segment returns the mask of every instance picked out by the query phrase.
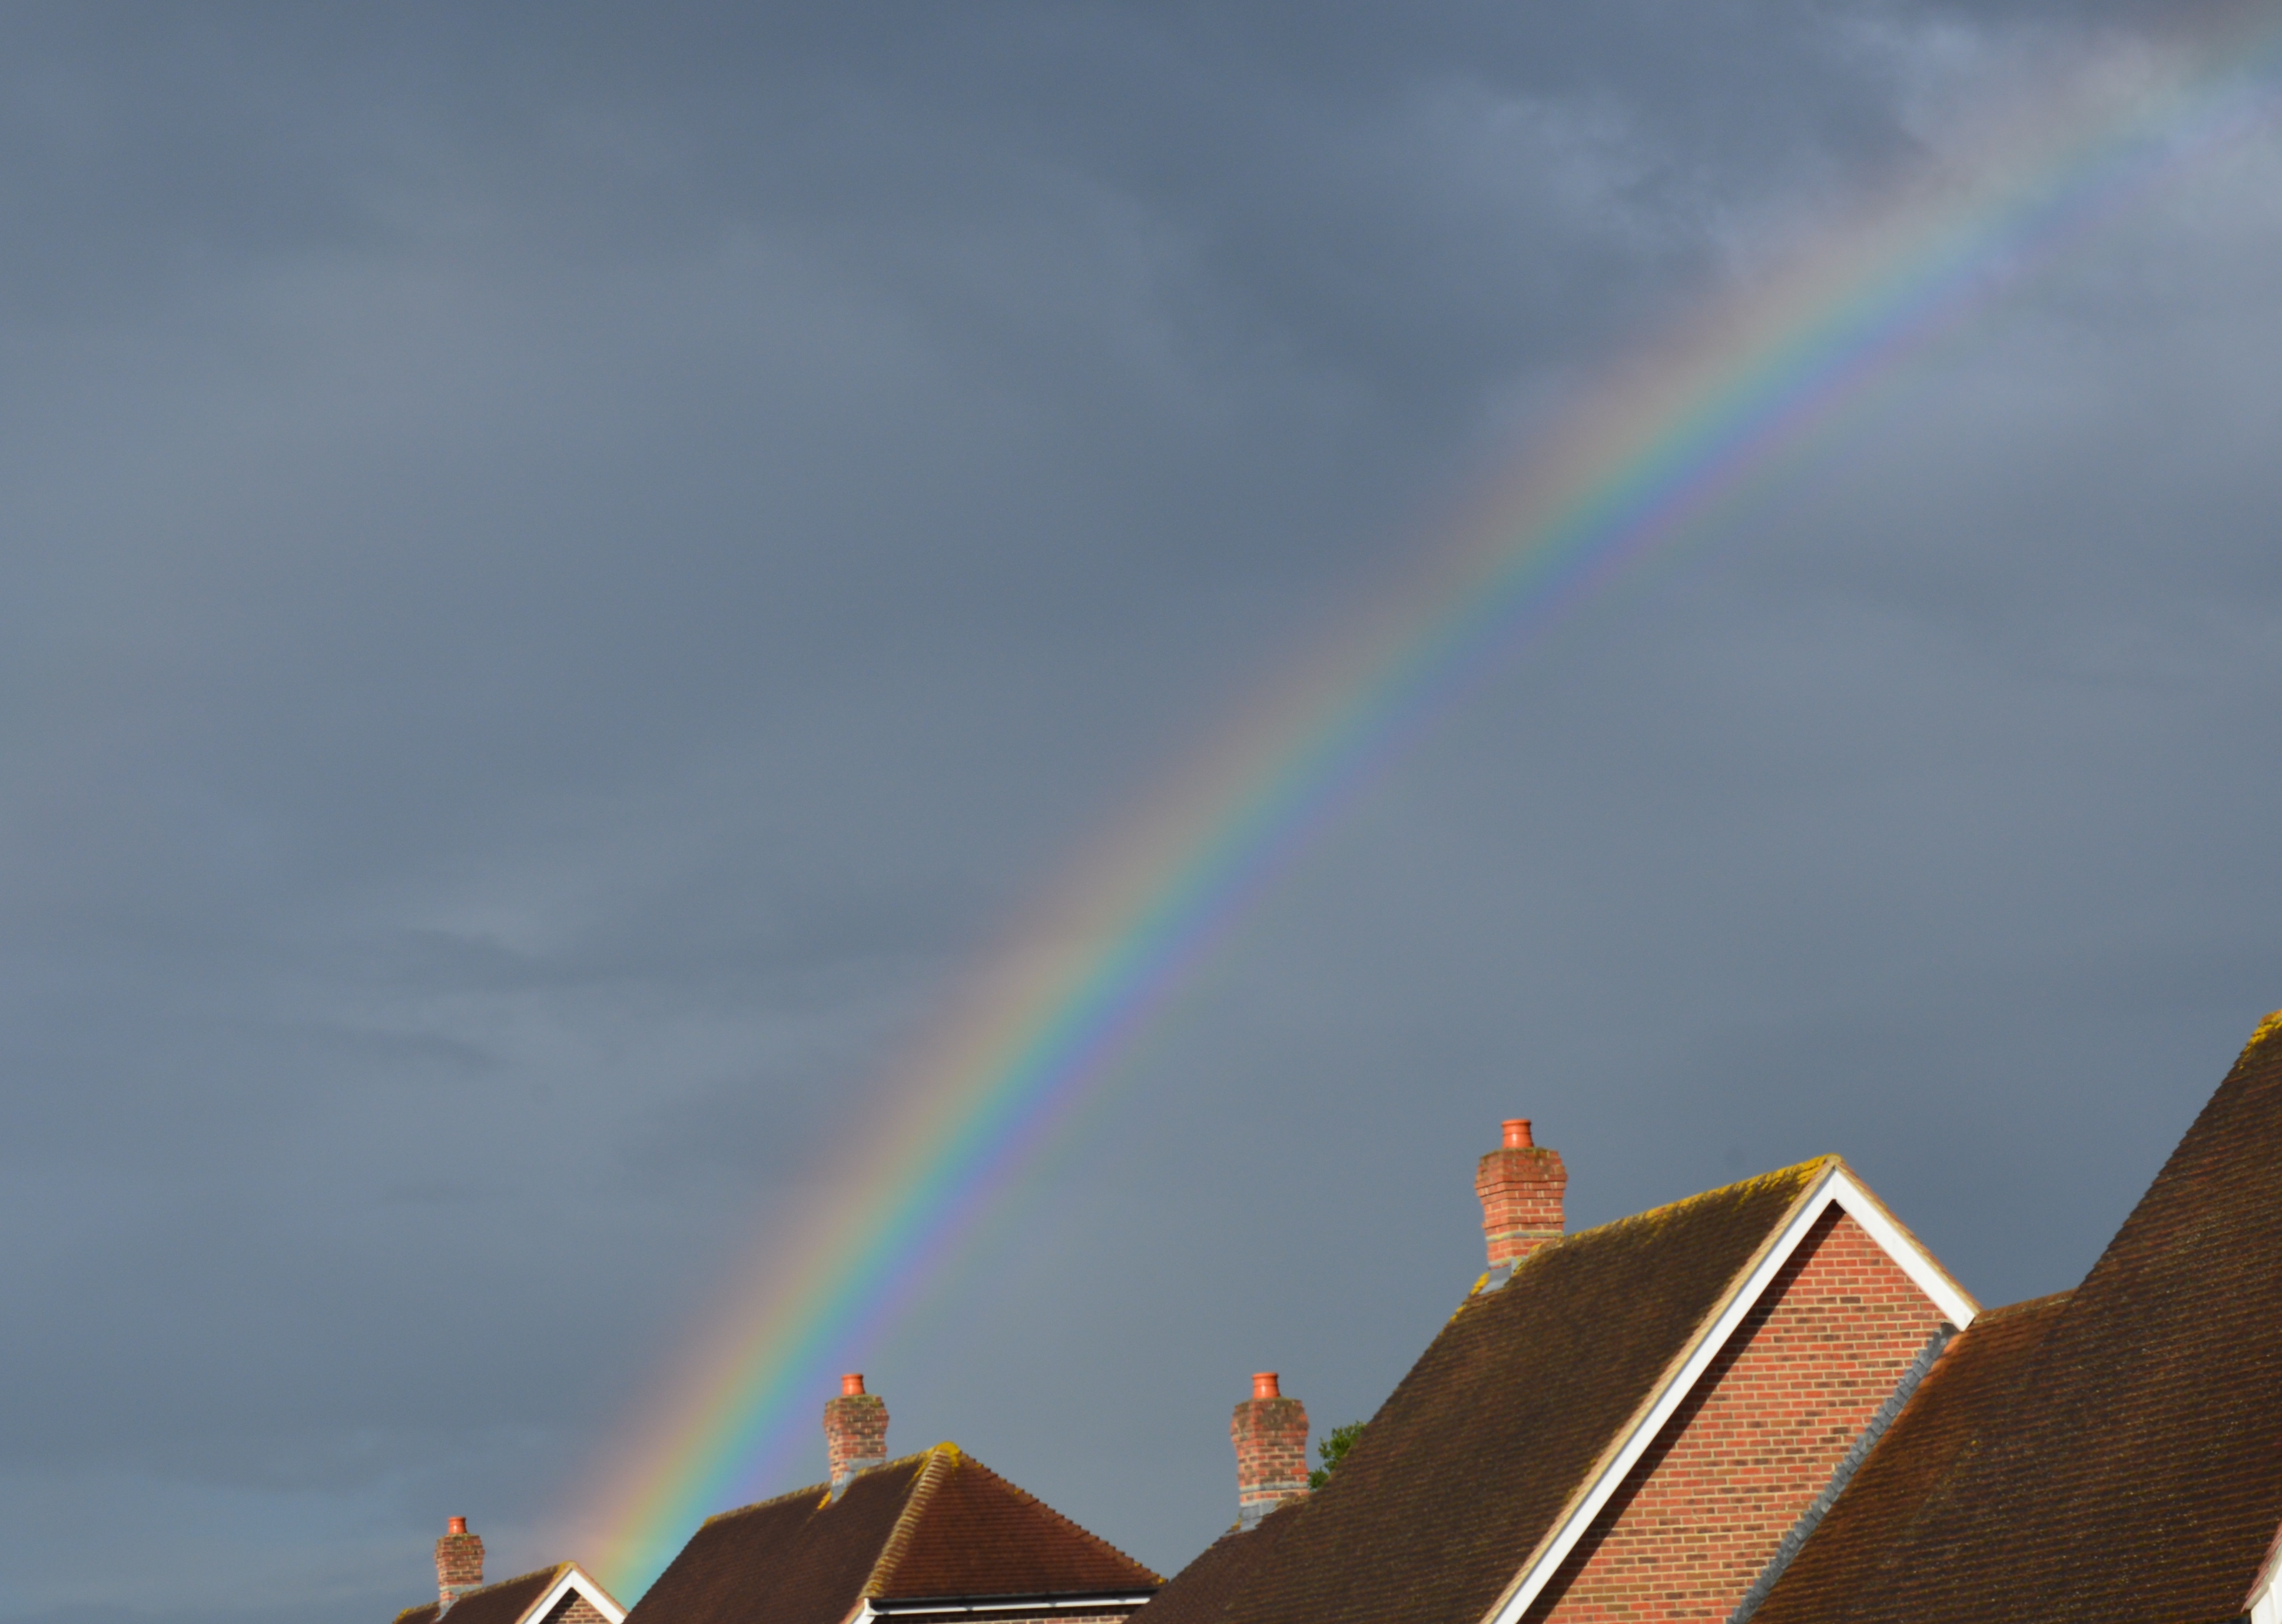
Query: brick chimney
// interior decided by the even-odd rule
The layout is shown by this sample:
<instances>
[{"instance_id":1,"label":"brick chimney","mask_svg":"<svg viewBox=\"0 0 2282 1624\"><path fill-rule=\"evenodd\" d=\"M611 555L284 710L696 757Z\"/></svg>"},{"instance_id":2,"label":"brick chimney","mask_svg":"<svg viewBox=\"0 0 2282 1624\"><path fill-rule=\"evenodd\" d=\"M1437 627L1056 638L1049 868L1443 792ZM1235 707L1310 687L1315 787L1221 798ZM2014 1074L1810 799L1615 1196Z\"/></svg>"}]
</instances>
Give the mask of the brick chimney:
<instances>
[{"instance_id":1,"label":"brick chimney","mask_svg":"<svg viewBox=\"0 0 2282 1624\"><path fill-rule=\"evenodd\" d=\"M841 1395L825 1404L823 1420L831 1476L832 1497L836 1500L854 1474L883 1463L889 1416L883 1399L865 1393L864 1378L859 1373L842 1375Z\"/></svg>"},{"instance_id":2,"label":"brick chimney","mask_svg":"<svg viewBox=\"0 0 2282 1624\"><path fill-rule=\"evenodd\" d=\"M1253 1398L1235 1407L1230 1432L1237 1457L1240 1527L1247 1530L1282 1503L1307 1495L1308 1420L1301 1402L1281 1396L1277 1373L1258 1373L1253 1376Z\"/></svg>"},{"instance_id":3,"label":"brick chimney","mask_svg":"<svg viewBox=\"0 0 2282 1624\"><path fill-rule=\"evenodd\" d=\"M448 1520L447 1533L436 1543L435 1554L439 1600L439 1612L448 1610L462 1595L482 1587L485 1548L481 1537L469 1532L465 1516L454 1516Z\"/></svg>"},{"instance_id":4,"label":"brick chimney","mask_svg":"<svg viewBox=\"0 0 2282 1624\"><path fill-rule=\"evenodd\" d=\"M1535 1146L1529 1119L1509 1119L1502 1124L1502 1146L1479 1158L1475 1187L1483 1207L1483 1224L1493 1285L1502 1285L1515 1265L1540 1245L1562 1237L1564 1223L1565 1167L1557 1151Z\"/></svg>"}]
</instances>

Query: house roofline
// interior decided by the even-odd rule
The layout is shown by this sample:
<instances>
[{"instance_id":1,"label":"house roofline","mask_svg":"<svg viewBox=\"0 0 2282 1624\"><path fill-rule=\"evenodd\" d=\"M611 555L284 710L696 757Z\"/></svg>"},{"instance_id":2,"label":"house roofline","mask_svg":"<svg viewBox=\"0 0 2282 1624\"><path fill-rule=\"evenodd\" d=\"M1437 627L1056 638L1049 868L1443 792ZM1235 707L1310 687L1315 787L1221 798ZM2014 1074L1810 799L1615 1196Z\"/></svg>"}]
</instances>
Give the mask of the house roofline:
<instances>
[{"instance_id":1,"label":"house roofline","mask_svg":"<svg viewBox=\"0 0 2282 1624\"><path fill-rule=\"evenodd\" d=\"M1968 1328L1980 1307L1838 1156L1823 1157L1821 1169L1739 1275L1629 1422L1603 1455L1480 1624L1518 1624L1625 1480L1753 1310L1818 1221L1834 1204L1853 1219L1958 1330Z\"/></svg>"},{"instance_id":2,"label":"house roofline","mask_svg":"<svg viewBox=\"0 0 2282 1624\"><path fill-rule=\"evenodd\" d=\"M574 1590L586 1598L609 1624L624 1624L627 1610L575 1562L564 1562L556 1578L532 1607L526 1610L518 1624L531 1624L545 1620L567 1594Z\"/></svg>"}]
</instances>

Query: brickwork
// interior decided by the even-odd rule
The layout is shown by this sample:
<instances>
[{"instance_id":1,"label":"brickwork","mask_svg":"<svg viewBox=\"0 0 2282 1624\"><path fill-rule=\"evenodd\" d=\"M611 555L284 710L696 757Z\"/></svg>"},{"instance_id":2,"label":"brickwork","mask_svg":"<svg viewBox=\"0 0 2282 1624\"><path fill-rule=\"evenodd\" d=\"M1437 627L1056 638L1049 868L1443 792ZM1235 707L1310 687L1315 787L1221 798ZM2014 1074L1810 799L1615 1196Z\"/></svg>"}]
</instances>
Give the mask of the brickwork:
<instances>
[{"instance_id":1,"label":"brickwork","mask_svg":"<svg viewBox=\"0 0 2282 1624\"><path fill-rule=\"evenodd\" d=\"M850 1473L884 1463L889 1415L883 1399L865 1392L861 1375L844 1377L842 1393L825 1404L823 1418L831 1480L837 1485Z\"/></svg>"},{"instance_id":2,"label":"brickwork","mask_svg":"<svg viewBox=\"0 0 2282 1624\"><path fill-rule=\"evenodd\" d=\"M1254 1398L1235 1407L1230 1432L1237 1457L1240 1521L1249 1526L1279 1504L1307 1493L1309 1420L1300 1400L1281 1396L1276 1376L1263 1373L1254 1378Z\"/></svg>"},{"instance_id":3,"label":"brickwork","mask_svg":"<svg viewBox=\"0 0 2282 1624\"><path fill-rule=\"evenodd\" d=\"M1531 1624L1721 1624L1937 1326L1942 1315L1866 1233L1834 1206L1780 1275L1530 1612Z\"/></svg>"},{"instance_id":4,"label":"brickwork","mask_svg":"<svg viewBox=\"0 0 2282 1624\"><path fill-rule=\"evenodd\" d=\"M1524 1118L1504 1124L1504 1145L1479 1158L1475 1186L1483 1208L1483 1223L1489 1267L1519 1261L1537 1247L1564 1233L1565 1166L1556 1151L1533 1144L1530 1124Z\"/></svg>"},{"instance_id":5,"label":"brickwork","mask_svg":"<svg viewBox=\"0 0 2282 1624\"><path fill-rule=\"evenodd\" d=\"M573 1589L559 1603L549 1615L546 1624L609 1624L608 1619L584 1594Z\"/></svg>"},{"instance_id":6,"label":"brickwork","mask_svg":"<svg viewBox=\"0 0 2282 1624\"><path fill-rule=\"evenodd\" d=\"M464 1593L482 1587L485 1550L481 1537L468 1531L464 1517L450 1518L447 1533L438 1540L435 1549L439 1605L447 1608Z\"/></svg>"}]
</instances>

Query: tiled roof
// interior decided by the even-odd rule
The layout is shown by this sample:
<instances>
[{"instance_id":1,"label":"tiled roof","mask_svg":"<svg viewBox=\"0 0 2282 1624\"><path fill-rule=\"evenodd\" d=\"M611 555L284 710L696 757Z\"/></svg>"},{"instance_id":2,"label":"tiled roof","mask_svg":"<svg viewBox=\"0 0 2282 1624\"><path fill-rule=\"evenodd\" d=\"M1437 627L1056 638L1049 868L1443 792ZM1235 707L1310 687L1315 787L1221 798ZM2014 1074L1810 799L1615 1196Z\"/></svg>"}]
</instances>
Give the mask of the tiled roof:
<instances>
[{"instance_id":1,"label":"tiled roof","mask_svg":"<svg viewBox=\"0 0 2282 1624\"><path fill-rule=\"evenodd\" d=\"M1962 1454L1978 1447L2003 1419L2031 1368L2031 1357L2069 1301L2064 1293L1986 1311L1952 1342L1755 1614L1750 1624L1805 1624L1844 1612L1849 1598L1890 1584L1889 1568L1914 1522L1925 1515L1936 1489Z\"/></svg>"},{"instance_id":2,"label":"tiled roof","mask_svg":"<svg viewBox=\"0 0 2282 1624\"><path fill-rule=\"evenodd\" d=\"M1765 1624L2209 1624L2239 1615L2282 1520L2282 1017L2269 1017L2082 1285L2060 1303L2032 1306L2023 1318L2048 1320L1989 1405L2003 1412L1929 1446L1928 1484L1900 1497L1915 1504L1882 1527L1865 1512L1848 1549L1820 1560L1877 1580L1849 1585L1814 1580L1820 1532L1769 1598ZM1874 1455L1863 1479L1901 1439L1894 1436Z\"/></svg>"},{"instance_id":3,"label":"tiled roof","mask_svg":"<svg viewBox=\"0 0 2282 1624\"><path fill-rule=\"evenodd\" d=\"M757 1617L772 1624L840 1624L862 1599L1147 1592L1160 1581L1156 1574L948 1444L858 1473L835 1501L822 1484L711 1518L705 1523L629 1614L628 1624L744 1624Z\"/></svg>"},{"instance_id":4,"label":"tiled roof","mask_svg":"<svg viewBox=\"0 0 2282 1624\"><path fill-rule=\"evenodd\" d=\"M463 1593L447 1612L451 1624L518 1624L527 1611L542 1597L570 1565L559 1564ZM395 1624L436 1624L439 1611L439 1603L431 1602L422 1606L408 1609L397 1615Z\"/></svg>"},{"instance_id":5,"label":"tiled roof","mask_svg":"<svg viewBox=\"0 0 2282 1624\"><path fill-rule=\"evenodd\" d=\"M1221 1543L1172 1581L1138 1620L1144 1624L1474 1624L1491 1608L1727 1299L1798 1201L1831 1164L1811 1162L1569 1237L1529 1255L1502 1288L1476 1294L1463 1305L1376 1415L1322 1491L1279 1511L1252 1535ZM1273 1529L1273 1547L1247 1554L1245 1543Z\"/></svg>"},{"instance_id":6,"label":"tiled roof","mask_svg":"<svg viewBox=\"0 0 2282 1624\"><path fill-rule=\"evenodd\" d=\"M1196 1558L1147 1605L1145 1624L1216 1624L1240 1585L1255 1568L1268 1560L1281 1533L1296 1523L1296 1503L1287 1503L1248 1530L1232 1528Z\"/></svg>"},{"instance_id":7,"label":"tiled roof","mask_svg":"<svg viewBox=\"0 0 2282 1624\"><path fill-rule=\"evenodd\" d=\"M935 1450L903 1524L865 1594L894 1597L977 1597L984 1595L1154 1591L1161 1577L954 1448Z\"/></svg>"}]
</instances>

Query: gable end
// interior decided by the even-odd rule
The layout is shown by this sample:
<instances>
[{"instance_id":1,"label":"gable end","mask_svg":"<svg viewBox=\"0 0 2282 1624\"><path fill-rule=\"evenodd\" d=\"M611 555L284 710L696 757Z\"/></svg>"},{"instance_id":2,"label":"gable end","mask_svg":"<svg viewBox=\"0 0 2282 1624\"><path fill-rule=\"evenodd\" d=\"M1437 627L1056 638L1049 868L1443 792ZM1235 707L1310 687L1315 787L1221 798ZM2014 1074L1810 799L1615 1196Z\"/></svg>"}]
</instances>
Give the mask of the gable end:
<instances>
[{"instance_id":1,"label":"gable end","mask_svg":"<svg viewBox=\"0 0 2282 1624\"><path fill-rule=\"evenodd\" d=\"M623 1624L627 1612L596 1581L575 1563L566 1563L555 1582L524 1616L527 1624L536 1624L552 1619L567 1600L571 1605L565 1612L567 1624L573 1619L584 1619L584 1610L578 1605L581 1601L606 1624Z\"/></svg>"},{"instance_id":2,"label":"gable end","mask_svg":"<svg viewBox=\"0 0 2282 1624\"><path fill-rule=\"evenodd\" d=\"M1611 1445L1498 1601L1483 1617L1483 1624L1519 1624L1638 1464L1754 1311L1790 1259L1834 1206L1854 1222L1950 1323L1961 1331L1977 1316L1979 1307L1836 1156L1833 1156L1796 1201L1790 1210L1627 1426Z\"/></svg>"}]
</instances>

